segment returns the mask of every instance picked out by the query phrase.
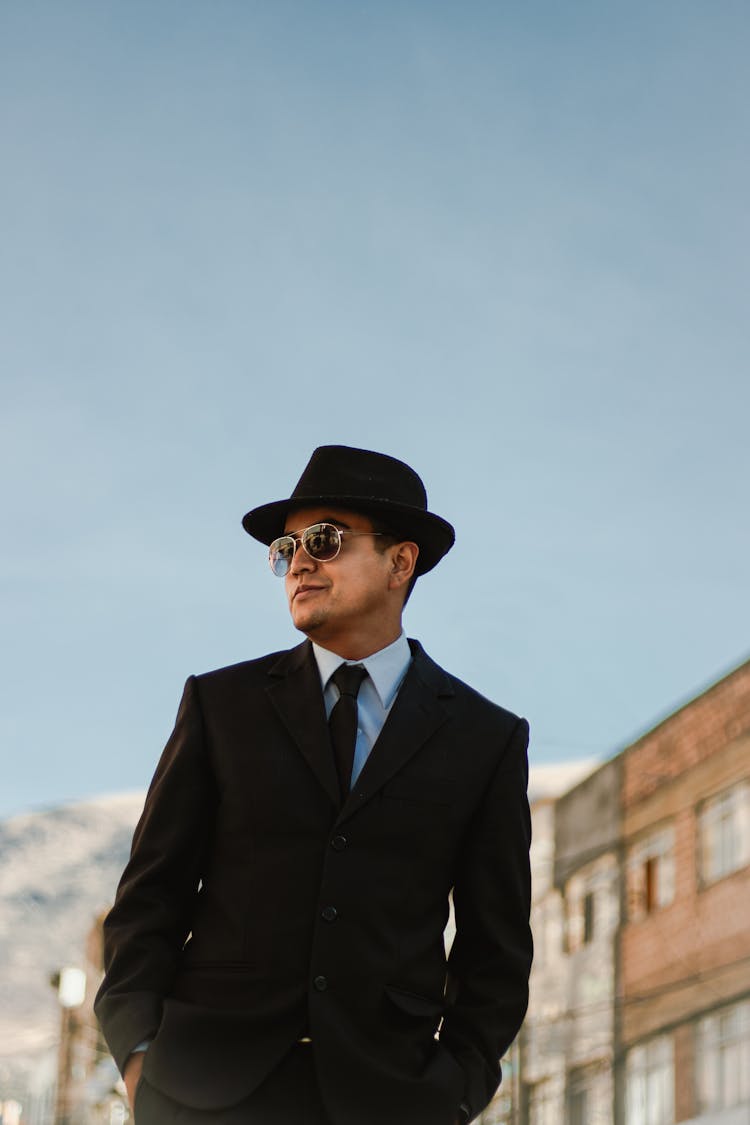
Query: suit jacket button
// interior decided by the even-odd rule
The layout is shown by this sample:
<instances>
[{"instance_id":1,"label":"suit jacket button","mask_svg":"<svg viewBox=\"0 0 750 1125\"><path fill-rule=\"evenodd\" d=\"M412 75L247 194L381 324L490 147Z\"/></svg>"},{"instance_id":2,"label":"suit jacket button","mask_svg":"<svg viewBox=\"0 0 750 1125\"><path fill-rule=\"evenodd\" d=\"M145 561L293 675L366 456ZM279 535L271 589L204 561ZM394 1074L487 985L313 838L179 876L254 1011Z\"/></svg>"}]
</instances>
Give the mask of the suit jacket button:
<instances>
[{"instance_id":1,"label":"suit jacket button","mask_svg":"<svg viewBox=\"0 0 750 1125\"><path fill-rule=\"evenodd\" d=\"M313 983L316 990L322 992L326 990L328 986L327 978L323 975L319 975L314 978Z\"/></svg>"},{"instance_id":2,"label":"suit jacket button","mask_svg":"<svg viewBox=\"0 0 750 1125\"><path fill-rule=\"evenodd\" d=\"M331 845L335 851L343 851L347 846L348 841L346 837L342 835L336 835L331 841Z\"/></svg>"},{"instance_id":3,"label":"suit jacket button","mask_svg":"<svg viewBox=\"0 0 750 1125\"><path fill-rule=\"evenodd\" d=\"M336 920L338 916L337 910L334 906L328 905L323 908L321 912L321 916L325 921L330 923Z\"/></svg>"}]
</instances>

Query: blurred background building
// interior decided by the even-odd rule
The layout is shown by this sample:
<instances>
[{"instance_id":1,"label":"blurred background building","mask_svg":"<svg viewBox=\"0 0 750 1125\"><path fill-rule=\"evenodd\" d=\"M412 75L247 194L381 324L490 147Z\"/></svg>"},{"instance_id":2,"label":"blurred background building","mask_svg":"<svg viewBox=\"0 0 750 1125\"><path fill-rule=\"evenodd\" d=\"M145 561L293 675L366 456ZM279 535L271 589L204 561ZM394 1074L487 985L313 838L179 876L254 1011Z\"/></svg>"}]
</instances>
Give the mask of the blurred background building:
<instances>
[{"instance_id":1,"label":"blurred background building","mask_svg":"<svg viewBox=\"0 0 750 1125\"><path fill-rule=\"evenodd\" d=\"M659 724L558 799L532 803L534 889L532 919L536 947L529 1012L517 1044L518 1098L502 1120L530 1125L750 1125L750 662L745 663Z\"/></svg>"}]
</instances>

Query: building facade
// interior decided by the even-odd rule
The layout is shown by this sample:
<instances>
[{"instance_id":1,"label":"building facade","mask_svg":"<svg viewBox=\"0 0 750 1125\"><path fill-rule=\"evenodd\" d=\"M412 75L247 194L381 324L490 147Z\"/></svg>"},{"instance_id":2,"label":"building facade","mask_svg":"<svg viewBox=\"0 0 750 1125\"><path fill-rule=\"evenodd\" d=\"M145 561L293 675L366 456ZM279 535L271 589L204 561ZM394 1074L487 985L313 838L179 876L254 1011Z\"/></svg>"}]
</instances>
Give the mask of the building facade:
<instances>
[{"instance_id":1,"label":"building facade","mask_svg":"<svg viewBox=\"0 0 750 1125\"><path fill-rule=\"evenodd\" d=\"M524 1118L531 1125L558 1125L565 1120L573 1125L612 1125L614 1109L615 994L618 977L617 940L621 901L620 762L617 758L598 769L556 801L537 802L533 808L534 843L532 849L534 888L532 915L536 954L532 975L530 1008L521 1037L521 1064Z\"/></svg>"},{"instance_id":2,"label":"building facade","mask_svg":"<svg viewBox=\"0 0 750 1125\"><path fill-rule=\"evenodd\" d=\"M517 1043L515 1122L531 1125L750 1125L750 664L746 662L555 800L535 801L532 806L533 929L536 943L529 1012Z\"/></svg>"},{"instance_id":3,"label":"building facade","mask_svg":"<svg viewBox=\"0 0 750 1125\"><path fill-rule=\"evenodd\" d=\"M618 1077L621 1125L668 1125L683 1121L698 1125L730 1125L750 1123L750 661L675 713L623 752L622 798L626 897L621 939L620 1062Z\"/></svg>"}]
</instances>

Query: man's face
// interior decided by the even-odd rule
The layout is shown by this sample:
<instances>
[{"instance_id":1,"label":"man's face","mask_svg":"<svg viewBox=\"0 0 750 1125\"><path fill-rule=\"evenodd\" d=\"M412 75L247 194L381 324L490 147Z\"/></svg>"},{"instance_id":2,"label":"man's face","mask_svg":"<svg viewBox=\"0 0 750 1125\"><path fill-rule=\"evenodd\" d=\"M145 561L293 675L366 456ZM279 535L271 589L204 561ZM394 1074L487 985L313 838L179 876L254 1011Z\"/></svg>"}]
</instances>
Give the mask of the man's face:
<instances>
[{"instance_id":1,"label":"man's face","mask_svg":"<svg viewBox=\"0 0 750 1125\"><path fill-rule=\"evenodd\" d=\"M291 616L296 628L321 645L351 659L363 658L394 640L400 631L400 600L394 597L391 581L392 569L391 550L383 548L374 535L344 535L340 552L331 562L320 562L310 558L299 543L285 581ZM310 525L321 522L333 523L343 531L370 532L374 527L368 517L339 508L313 507L293 510L285 522L285 533L297 536Z\"/></svg>"}]
</instances>

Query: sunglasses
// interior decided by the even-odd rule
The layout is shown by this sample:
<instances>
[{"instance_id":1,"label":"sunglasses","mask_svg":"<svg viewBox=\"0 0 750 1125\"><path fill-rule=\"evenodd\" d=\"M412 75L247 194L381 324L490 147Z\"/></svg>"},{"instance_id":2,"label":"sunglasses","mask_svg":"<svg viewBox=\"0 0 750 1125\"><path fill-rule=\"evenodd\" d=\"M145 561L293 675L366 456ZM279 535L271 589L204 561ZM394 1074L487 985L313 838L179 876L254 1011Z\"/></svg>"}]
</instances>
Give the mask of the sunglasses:
<instances>
[{"instance_id":1,"label":"sunglasses","mask_svg":"<svg viewBox=\"0 0 750 1125\"><path fill-rule=\"evenodd\" d=\"M378 531L359 531L348 529L341 529L331 523L323 522L314 524L304 530L297 536L289 534L279 537L269 545L269 564L272 571L278 577L286 576L291 566L296 550L296 543L300 544L310 558L319 562L328 562L333 560L340 554L343 536L381 535L386 533Z\"/></svg>"}]
</instances>

